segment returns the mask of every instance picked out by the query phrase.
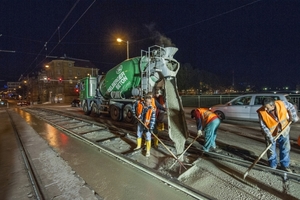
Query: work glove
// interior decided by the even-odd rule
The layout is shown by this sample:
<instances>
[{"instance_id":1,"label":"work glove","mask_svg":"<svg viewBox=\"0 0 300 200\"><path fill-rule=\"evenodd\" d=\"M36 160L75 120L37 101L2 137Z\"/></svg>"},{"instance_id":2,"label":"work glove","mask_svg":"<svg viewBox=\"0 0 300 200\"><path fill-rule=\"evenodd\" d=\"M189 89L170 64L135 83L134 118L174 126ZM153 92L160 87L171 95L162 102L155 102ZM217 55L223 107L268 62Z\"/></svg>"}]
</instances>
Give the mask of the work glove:
<instances>
[{"instance_id":1,"label":"work glove","mask_svg":"<svg viewBox=\"0 0 300 200\"><path fill-rule=\"evenodd\" d=\"M197 134L199 137L203 135L202 131L200 130L198 130Z\"/></svg>"},{"instance_id":2,"label":"work glove","mask_svg":"<svg viewBox=\"0 0 300 200\"><path fill-rule=\"evenodd\" d=\"M269 144L275 143L274 142L274 138L270 135L269 135L265 138L268 140Z\"/></svg>"}]
</instances>

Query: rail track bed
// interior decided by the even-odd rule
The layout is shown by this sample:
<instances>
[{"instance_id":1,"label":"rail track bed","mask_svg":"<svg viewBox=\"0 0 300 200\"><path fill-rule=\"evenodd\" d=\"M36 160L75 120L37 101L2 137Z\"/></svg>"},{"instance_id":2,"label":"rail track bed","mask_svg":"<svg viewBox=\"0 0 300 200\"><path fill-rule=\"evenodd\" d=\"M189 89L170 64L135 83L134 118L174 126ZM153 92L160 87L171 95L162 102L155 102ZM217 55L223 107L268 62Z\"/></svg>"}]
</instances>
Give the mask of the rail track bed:
<instances>
[{"instance_id":1,"label":"rail track bed","mask_svg":"<svg viewBox=\"0 0 300 200\"><path fill-rule=\"evenodd\" d=\"M196 199L298 199L300 195L300 183L299 166L294 166L294 173L288 173L281 170L273 170L262 163L256 165L249 174L246 179L242 178L244 173L252 163L255 158L247 156L242 153L237 153L233 147L222 147L223 151L220 153L204 153L200 151L201 145L195 141L181 159L177 160L180 155L176 155L176 151L173 143L168 137L166 132L159 133L159 137L163 143L157 148L151 148L151 156L147 158L143 149L135 151L133 150L136 145L135 125L112 121L106 119L94 118L86 116L78 112L68 112L35 107L29 108L23 110L45 121L69 136L74 137L83 142L87 143L117 159L149 174L167 184L183 192ZM195 140L191 136L186 143L186 147ZM171 155L170 150L176 156Z\"/></svg>"}]
</instances>

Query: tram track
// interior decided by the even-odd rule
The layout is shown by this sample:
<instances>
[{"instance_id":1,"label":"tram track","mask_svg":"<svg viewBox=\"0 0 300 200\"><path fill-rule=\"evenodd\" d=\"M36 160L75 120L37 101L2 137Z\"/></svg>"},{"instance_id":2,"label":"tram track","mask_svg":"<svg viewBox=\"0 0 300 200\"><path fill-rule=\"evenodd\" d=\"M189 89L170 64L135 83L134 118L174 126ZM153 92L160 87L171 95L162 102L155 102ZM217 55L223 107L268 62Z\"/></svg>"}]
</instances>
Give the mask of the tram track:
<instances>
[{"instance_id":1,"label":"tram track","mask_svg":"<svg viewBox=\"0 0 300 200\"><path fill-rule=\"evenodd\" d=\"M30 158L29 159L29 155L25 148L21 139L20 140L20 135L16 127L16 125L7 109L6 112L9 117L11 125L15 134L16 139L21 153L22 159L24 163L30 182L33 189L33 196L38 200L42 200L47 199L47 195L46 194L43 190L39 181L39 180L38 176L37 176Z\"/></svg>"},{"instance_id":2,"label":"tram track","mask_svg":"<svg viewBox=\"0 0 300 200\"><path fill-rule=\"evenodd\" d=\"M123 137L128 136L128 133L119 134L119 136L116 134L107 134L108 127L95 122L87 122L84 120L72 116L63 115L61 112L58 116L57 111L41 111L40 112L40 108L37 112L32 109L27 109L25 110L45 121L61 131L79 139L84 142L99 149L99 151L103 152L144 172L183 192L197 199L213 199L212 197L206 194L196 190L173 179L172 178L159 173L145 165L136 161L136 160L129 158L136 152L141 152L139 151L130 150L122 151L116 151L106 146L104 142L108 142L112 139L117 139ZM102 139L99 139L92 136L83 137L83 135L87 135L96 131L102 131ZM66 122L69 121L70 119L74 125L74 120L78 120L79 125L71 128L66 128L62 126L66 126ZM133 145L135 145L134 140L126 139ZM89 131L83 131L85 126ZM49 112L51 112L51 117L44 117L49 116ZM56 117L53 117L54 113L56 113ZM101 143L101 145L96 143L97 141ZM46 115L41 115L42 112ZM91 126L92 128L87 128ZM131 145L129 145L131 150ZM115 132L115 130L112 131Z\"/></svg>"},{"instance_id":3,"label":"tram track","mask_svg":"<svg viewBox=\"0 0 300 200\"><path fill-rule=\"evenodd\" d=\"M141 155L141 151L134 151L132 150L135 145L135 133L132 128L132 125L125 128L125 129L118 127L118 123L111 122L109 125L85 119L81 117L47 109L34 109L30 108L25 110L38 117L60 130L78 138L89 144L110 155L115 157L120 160L152 175L162 181L196 198L211 198L211 196L197 190L190 186L183 184L176 179L180 176L184 176L185 172L177 174L180 170L178 165L173 169L168 169L168 166L159 166L153 167L140 162L137 154ZM207 153L205 157L200 159L210 160L214 160L214 162L224 161L230 163L235 163L243 167L250 166L251 162L243 160L228 152L227 155L212 153ZM288 179L289 180L294 180L297 185L300 179L298 174L287 173L280 170L272 170L266 166L260 165L256 165L254 169L266 172L270 172L275 175L283 177L286 173ZM188 168L193 168L193 167L199 158L199 153L200 151L196 144L192 146L185 157L184 161ZM249 185L257 185L262 186L266 190L272 190L268 186L264 186L261 181L249 176L249 179L244 181ZM175 149L170 140L168 141L167 137L164 134L161 139L168 147L170 149L175 152ZM161 147L160 148L153 150L163 154L164 158L169 153ZM240 172L225 172L231 174L235 174L234 178L239 179L242 177ZM174 161L171 156L168 156L163 163L173 163ZM162 174L158 173L157 169L165 169ZM127 148L119 148L124 146L124 144L127 144ZM186 146L189 145L187 141Z\"/></svg>"},{"instance_id":4,"label":"tram track","mask_svg":"<svg viewBox=\"0 0 300 200\"><path fill-rule=\"evenodd\" d=\"M260 125L259 126L258 122L248 122L246 123L255 124L255 125L257 128L248 128L244 127L242 128L256 133L254 134L245 134L245 133L238 130L235 130L231 128L225 128L220 127L219 130L220 130L233 134L247 138L258 142L265 143L265 140L262 135L260 128L259 129ZM300 153L300 149L297 143L297 141L290 138L291 147L292 147L291 151L293 151L297 153ZM229 123L227 122L226 124L234 127L238 125L239 127L240 125L239 123L229 122ZM260 134L257 134L258 133Z\"/></svg>"}]
</instances>

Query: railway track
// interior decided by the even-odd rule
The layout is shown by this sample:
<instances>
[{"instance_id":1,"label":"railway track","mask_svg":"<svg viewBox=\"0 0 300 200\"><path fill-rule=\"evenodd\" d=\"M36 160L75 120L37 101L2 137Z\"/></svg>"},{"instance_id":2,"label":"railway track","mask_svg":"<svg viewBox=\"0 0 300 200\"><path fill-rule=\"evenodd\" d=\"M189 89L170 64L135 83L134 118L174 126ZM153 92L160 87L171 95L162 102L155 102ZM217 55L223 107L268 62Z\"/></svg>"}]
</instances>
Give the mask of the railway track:
<instances>
[{"instance_id":1,"label":"railway track","mask_svg":"<svg viewBox=\"0 0 300 200\"><path fill-rule=\"evenodd\" d=\"M257 128L250 128L245 126L244 128L248 129L250 131L255 133L253 134L248 134L234 128L220 128L222 127L218 128L223 131L227 131L228 133L233 134L240 136L242 136L246 138L260 142L265 143L265 140L262 135L260 129L258 122L246 122L249 124L255 124L255 127ZM300 153L300 149L297 143L297 138L295 139L290 138L291 146L292 147L291 151L293 151L297 153ZM232 127L241 126L241 123L239 122L232 121L228 122L228 119L226 124L232 126ZM293 127L292 128L293 130Z\"/></svg>"},{"instance_id":2,"label":"railway track","mask_svg":"<svg viewBox=\"0 0 300 200\"><path fill-rule=\"evenodd\" d=\"M7 115L9 116L11 125L15 134L19 149L20 150L22 159L25 165L25 169L27 172L32 189L33 193L32 196L36 197L35 198L35 199L40 200L46 199L47 195L46 197L44 190L42 188L38 178L37 177L36 172L32 166L33 166L31 159L29 157L28 153L24 147L24 146L21 139L20 138L20 134L17 129L14 121L8 111L6 110Z\"/></svg>"},{"instance_id":3,"label":"railway track","mask_svg":"<svg viewBox=\"0 0 300 200\"><path fill-rule=\"evenodd\" d=\"M243 187L232 185L233 189L246 197L249 190L253 190L257 192L258 188L262 189L263 194L271 197L274 196L280 198L284 197L295 198L299 194L294 195L291 189L300 187L300 176L296 173L287 173L280 170L272 170L266 166L260 164L256 165L246 180L241 179L243 172L250 166L252 162L246 160L241 156L229 150L222 153L223 154L209 153L201 154L199 142L195 142L183 157L182 161L188 169L184 170L178 163L174 165L175 160L166 149L161 146L157 149L151 148L151 156L155 159L145 159L143 150L134 151L136 138L135 133L134 126L122 123L122 129L120 123L103 120L99 121L91 120L91 118L77 113L73 114L53 110L37 108L26 108L25 110L71 136L83 141L116 158L137 168L182 191L198 199L213 198L220 199L219 194L215 194L211 192L203 191L199 184L194 179L200 174L211 173L211 180L215 179L216 170L211 171L211 163L218 168L217 173L223 173L218 176L217 181L221 182L225 185L232 182L233 180L243 184ZM173 144L164 133L159 136L164 144L175 154L176 150ZM284 190L274 188L274 185L267 185L266 174L270 180L276 180L276 183ZM207 186L211 184L200 176L198 180ZM193 138L189 138L186 143L187 147ZM253 199L258 199L252 194Z\"/></svg>"}]
</instances>

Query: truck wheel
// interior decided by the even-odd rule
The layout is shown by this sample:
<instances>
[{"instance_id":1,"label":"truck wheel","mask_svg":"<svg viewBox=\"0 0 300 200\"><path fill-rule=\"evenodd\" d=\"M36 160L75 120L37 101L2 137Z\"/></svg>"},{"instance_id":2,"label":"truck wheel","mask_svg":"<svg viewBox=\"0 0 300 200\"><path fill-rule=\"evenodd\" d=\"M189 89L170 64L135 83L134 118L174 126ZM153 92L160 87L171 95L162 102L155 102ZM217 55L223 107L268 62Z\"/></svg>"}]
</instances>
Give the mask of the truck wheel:
<instances>
[{"instance_id":1,"label":"truck wheel","mask_svg":"<svg viewBox=\"0 0 300 200\"><path fill-rule=\"evenodd\" d=\"M118 106L111 105L110 110L110 115L113 120L117 121L121 121L122 117L121 113L120 108L116 107Z\"/></svg>"},{"instance_id":2,"label":"truck wheel","mask_svg":"<svg viewBox=\"0 0 300 200\"><path fill-rule=\"evenodd\" d=\"M91 111L88 107L87 103L84 103L83 108L84 114L86 115L90 115Z\"/></svg>"},{"instance_id":3,"label":"truck wheel","mask_svg":"<svg viewBox=\"0 0 300 200\"><path fill-rule=\"evenodd\" d=\"M123 111L123 115L124 121L126 121L128 123L133 123L135 119L132 112L132 105L130 104L128 104L124 106Z\"/></svg>"},{"instance_id":4,"label":"truck wheel","mask_svg":"<svg viewBox=\"0 0 300 200\"><path fill-rule=\"evenodd\" d=\"M99 115L99 111L98 107L96 103L93 103L92 107L91 112L93 115L98 117Z\"/></svg>"}]
</instances>

